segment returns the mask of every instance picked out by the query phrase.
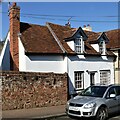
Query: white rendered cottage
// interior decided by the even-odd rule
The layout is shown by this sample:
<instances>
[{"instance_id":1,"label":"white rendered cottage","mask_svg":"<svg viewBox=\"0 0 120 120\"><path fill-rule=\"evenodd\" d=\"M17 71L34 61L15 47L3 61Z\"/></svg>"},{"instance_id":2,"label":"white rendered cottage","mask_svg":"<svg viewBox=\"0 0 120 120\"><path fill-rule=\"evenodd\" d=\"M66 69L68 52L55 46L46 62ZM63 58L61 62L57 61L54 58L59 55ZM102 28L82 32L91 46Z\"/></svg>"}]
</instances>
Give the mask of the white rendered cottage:
<instances>
[{"instance_id":1,"label":"white rendered cottage","mask_svg":"<svg viewBox=\"0 0 120 120\"><path fill-rule=\"evenodd\" d=\"M9 11L10 23L10 30L7 36L3 50L1 54L1 60L2 70L12 70L16 71L35 72L45 72L64 73L68 73L69 81L69 92L70 94L85 88L90 85L98 83L105 84L109 84L114 83L114 66L113 64L115 59L115 55L107 49L106 44L110 43L105 33L98 34L90 31L84 31L80 26L78 29L74 28L70 28L70 26L65 26L49 23L44 26L20 22L20 8L14 3L11 7Z\"/></svg>"}]
</instances>

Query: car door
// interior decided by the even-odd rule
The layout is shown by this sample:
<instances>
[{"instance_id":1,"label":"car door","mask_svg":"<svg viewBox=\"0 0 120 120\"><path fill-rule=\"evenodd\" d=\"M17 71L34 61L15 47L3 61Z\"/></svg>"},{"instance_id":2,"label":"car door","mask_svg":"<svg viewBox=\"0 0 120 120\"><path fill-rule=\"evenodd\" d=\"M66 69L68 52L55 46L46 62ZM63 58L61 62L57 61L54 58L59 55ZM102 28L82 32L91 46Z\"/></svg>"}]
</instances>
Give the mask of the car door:
<instances>
[{"instance_id":1,"label":"car door","mask_svg":"<svg viewBox=\"0 0 120 120\"><path fill-rule=\"evenodd\" d=\"M108 91L107 93L106 100L106 104L108 108L109 113L113 113L118 111L118 98L116 96L116 92L115 87L111 87ZM111 93L113 95L114 93L115 97L110 97Z\"/></svg>"},{"instance_id":2,"label":"car door","mask_svg":"<svg viewBox=\"0 0 120 120\"><path fill-rule=\"evenodd\" d=\"M116 95L117 93L116 97L118 100L118 112L120 112L120 86L118 86L114 89L116 89Z\"/></svg>"}]
</instances>

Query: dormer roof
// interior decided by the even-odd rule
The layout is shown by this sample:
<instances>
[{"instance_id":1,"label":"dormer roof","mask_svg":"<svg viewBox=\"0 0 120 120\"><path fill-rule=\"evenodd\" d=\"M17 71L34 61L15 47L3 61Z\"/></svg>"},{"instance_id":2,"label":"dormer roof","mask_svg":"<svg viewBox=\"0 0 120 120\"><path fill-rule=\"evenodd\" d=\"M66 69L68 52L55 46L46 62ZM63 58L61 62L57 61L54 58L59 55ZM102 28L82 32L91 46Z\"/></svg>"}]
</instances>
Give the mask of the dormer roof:
<instances>
[{"instance_id":1,"label":"dormer roof","mask_svg":"<svg viewBox=\"0 0 120 120\"><path fill-rule=\"evenodd\" d=\"M82 36L83 38L83 40L87 40L88 37L87 36L81 27L77 28L79 29L73 29L70 31L65 32L65 34L70 33L72 33L68 35L70 36L66 36L65 41L69 41L73 40L78 36Z\"/></svg>"},{"instance_id":2,"label":"dormer roof","mask_svg":"<svg viewBox=\"0 0 120 120\"><path fill-rule=\"evenodd\" d=\"M98 42L105 41L105 43L108 43L109 41L108 37L106 36L105 32L102 32L100 36L98 38Z\"/></svg>"}]
</instances>

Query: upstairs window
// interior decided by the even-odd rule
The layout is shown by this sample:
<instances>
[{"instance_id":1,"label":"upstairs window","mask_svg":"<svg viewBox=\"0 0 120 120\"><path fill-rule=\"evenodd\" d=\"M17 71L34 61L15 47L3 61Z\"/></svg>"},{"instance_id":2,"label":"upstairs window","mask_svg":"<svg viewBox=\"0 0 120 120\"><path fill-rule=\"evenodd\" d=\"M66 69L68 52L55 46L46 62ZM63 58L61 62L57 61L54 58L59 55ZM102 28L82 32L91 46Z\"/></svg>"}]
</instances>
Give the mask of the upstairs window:
<instances>
[{"instance_id":1,"label":"upstairs window","mask_svg":"<svg viewBox=\"0 0 120 120\"><path fill-rule=\"evenodd\" d=\"M105 41L100 41L99 46L99 51L100 53L105 55L106 51L106 46Z\"/></svg>"},{"instance_id":2,"label":"upstairs window","mask_svg":"<svg viewBox=\"0 0 120 120\"><path fill-rule=\"evenodd\" d=\"M82 36L80 38L76 38L75 41L75 52L79 54L79 53L83 53L84 51L84 42Z\"/></svg>"},{"instance_id":3,"label":"upstairs window","mask_svg":"<svg viewBox=\"0 0 120 120\"><path fill-rule=\"evenodd\" d=\"M99 45L99 51L102 55L103 51L103 42L100 42Z\"/></svg>"}]
</instances>

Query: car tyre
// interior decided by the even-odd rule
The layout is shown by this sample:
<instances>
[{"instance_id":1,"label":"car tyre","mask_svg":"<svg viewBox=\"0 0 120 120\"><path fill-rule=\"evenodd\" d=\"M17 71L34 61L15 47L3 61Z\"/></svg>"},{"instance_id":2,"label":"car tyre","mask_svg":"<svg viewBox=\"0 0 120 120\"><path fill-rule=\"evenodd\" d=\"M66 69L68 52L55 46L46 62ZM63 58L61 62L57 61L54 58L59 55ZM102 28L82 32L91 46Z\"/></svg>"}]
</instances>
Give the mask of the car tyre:
<instances>
[{"instance_id":1,"label":"car tyre","mask_svg":"<svg viewBox=\"0 0 120 120\"><path fill-rule=\"evenodd\" d=\"M95 119L96 120L106 120L108 116L108 113L106 108L104 107L100 107L97 112Z\"/></svg>"}]
</instances>

